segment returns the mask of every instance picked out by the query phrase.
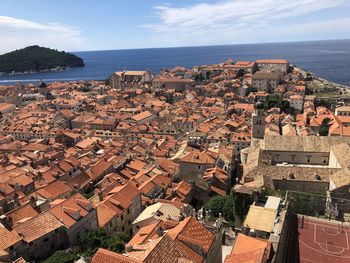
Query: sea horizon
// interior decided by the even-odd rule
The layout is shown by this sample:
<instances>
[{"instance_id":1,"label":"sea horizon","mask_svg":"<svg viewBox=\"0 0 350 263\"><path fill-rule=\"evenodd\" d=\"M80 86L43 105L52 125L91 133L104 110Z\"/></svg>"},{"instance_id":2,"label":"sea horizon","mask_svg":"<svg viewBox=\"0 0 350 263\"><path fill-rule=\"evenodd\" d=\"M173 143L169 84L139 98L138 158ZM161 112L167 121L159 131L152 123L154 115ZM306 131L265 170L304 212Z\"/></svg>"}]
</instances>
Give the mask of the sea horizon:
<instances>
[{"instance_id":1,"label":"sea horizon","mask_svg":"<svg viewBox=\"0 0 350 263\"><path fill-rule=\"evenodd\" d=\"M250 45L271 44L286 44L295 43L316 42L323 42L344 41L350 41L350 37L345 39L331 39L309 40L303 40L289 41L267 42L257 42L245 43L223 44L204 45L184 46L171 46L155 47L125 48L107 49L85 50L79 50L65 51L71 53L88 52L109 51L116 51L135 50L139 50L160 49L164 49L183 48L187 48L208 47L214 47L229 46Z\"/></svg>"}]
</instances>

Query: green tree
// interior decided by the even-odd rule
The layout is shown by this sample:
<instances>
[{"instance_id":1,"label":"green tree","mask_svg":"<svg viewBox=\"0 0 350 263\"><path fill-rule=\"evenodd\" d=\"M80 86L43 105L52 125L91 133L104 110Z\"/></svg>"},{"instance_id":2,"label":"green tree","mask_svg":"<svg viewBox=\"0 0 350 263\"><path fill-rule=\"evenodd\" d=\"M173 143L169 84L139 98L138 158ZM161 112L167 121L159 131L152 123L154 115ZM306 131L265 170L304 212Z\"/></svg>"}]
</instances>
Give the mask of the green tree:
<instances>
[{"instance_id":1,"label":"green tree","mask_svg":"<svg viewBox=\"0 0 350 263\"><path fill-rule=\"evenodd\" d=\"M325 118L324 120L323 118L322 124L320 126L319 131L319 135L322 136L328 136L329 132L329 128L331 119L329 118Z\"/></svg>"},{"instance_id":2,"label":"green tree","mask_svg":"<svg viewBox=\"0 0 350 263\"><path fill-rule=\"evenodd\" d=\"M219 217L220 212L222 215L223 213L223 208L225 204L226 200L227 199L223 196L213 196L215 197L211 197L208 202L204 205L204 209L207 210L211 210L212 215L215 217Z\"/></svg>"},{"instance_id":3,"label":"green tree","mask_svg":"<svg viewBox=\"0 0 350 263\"><path fill-rule=\"evenodd\" d=\"M76 260L79 259L79 256L72 254L63 250L58 250L51 256L44 261L42 262L45 263L72 263Z\"/></svg>"},{"instance_id":4,"label":"green tree","mask_svg":"<svg viewBox=\"0 0 350 263\"><path fill-rule=\"evenodd\" d=\"M330 100L324 99L320 99L322 100L316 100L315 103L315 107L317 107L322 106L327 108L330 109L332 105L332 102Z\"/></svg>"},{"instance_id":5,"label":"green tree","mask_svg":"<svg viewBox=\"0 0 350 263\"><path fill-rule=\"evenodd\" d=\"M117 232L111 235L107 235L104 229L100 228L101 229L93 230L89 231L80 236L78 240L78 245L83 255L88 256L92 256L97 250L100 247L116 252L123 252L125 249L125 245L128 240L128 238L125 234Z\"/></svg>"},{"instance_id":6,"label":"green tree","mask_svg":"<svg viewBox=\"0 0 350 263\"><path fill-rule=\"evenodd\" d=\"M254 199L252 195L240 193L236 193L235 196L234 201L235 199L235 214L241 219L239 220L243 220L249 209L251 204L254 202Z\"/></svg>"},{"instance_id":7,"label":"green tree","mask_svg":"<svg viewBox=\"0 0 350 263\"><path fill-rule=\"evenodd\" d=\"M275 107L281 108L282 111L286 111L289 107L289 101L286 100L282 100L278 98L274 97L270 97L268 100L267 105L268 109Z\"/></svg>"},{"instance_id":8,"label":"green tree","mask_svg":"<svg viewBox=\"0 0 350 263\"><path fill-rule=\"evenodd\" d=\"M37 46L30 46L23 49L16 50L12 52L0 55L0 72L8 73L15 72L34 71L38 71L56 68L57 67L81 67L85 65L82 59L73 54L64 52L65 51L60 52L56 50L51 49L42 47Z\"/></svg>"},{"instance_id":9,"label":"green tree","mask_svg":"<svg viewBox=\"0 0 350 263\"><path fill-rule=\"evenodd\" d=\"M207 210L211 210L212 214L212 216L217 217L219 217L220 212L225 219L225 220L230 221L234 221L235 212L234 208L235 204L235 193L232 191L229 195L223 196L215 196L210 198L208 202L204 205L204 209Z\"/></svg>"},{"instance_id":10,"label":"green tree","mask_svg":"<svg viewBox=\"0 0 350 263\"><path fill-rule=\"evenodd\" d=\"M234 221L235 217L234 202L234 193L231 192L230 195L226 196L226 198L223 209L223 214L224 218L228 221Z\"/></svg>"}]
</instances>

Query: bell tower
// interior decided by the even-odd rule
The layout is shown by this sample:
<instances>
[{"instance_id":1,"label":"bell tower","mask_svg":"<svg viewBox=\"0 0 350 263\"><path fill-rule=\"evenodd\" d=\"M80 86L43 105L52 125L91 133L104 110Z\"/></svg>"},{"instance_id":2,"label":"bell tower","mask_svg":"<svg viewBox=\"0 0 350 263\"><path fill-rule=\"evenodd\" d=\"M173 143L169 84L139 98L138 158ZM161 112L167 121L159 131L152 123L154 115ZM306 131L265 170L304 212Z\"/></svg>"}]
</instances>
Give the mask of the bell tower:
<instances>
[{"instance_id":1,"label":"bell tower","mask_svg":"<svg viewBox=\"0 0 350 263\"><path fill-rule=\"evenodd\" d=\"M259 102L258 101L255 105L253 114L252 115L252 138L255 138L260 139L264 138L265 128L265 122L264 107L263 103Z\"/></svg>"}]
</instances>

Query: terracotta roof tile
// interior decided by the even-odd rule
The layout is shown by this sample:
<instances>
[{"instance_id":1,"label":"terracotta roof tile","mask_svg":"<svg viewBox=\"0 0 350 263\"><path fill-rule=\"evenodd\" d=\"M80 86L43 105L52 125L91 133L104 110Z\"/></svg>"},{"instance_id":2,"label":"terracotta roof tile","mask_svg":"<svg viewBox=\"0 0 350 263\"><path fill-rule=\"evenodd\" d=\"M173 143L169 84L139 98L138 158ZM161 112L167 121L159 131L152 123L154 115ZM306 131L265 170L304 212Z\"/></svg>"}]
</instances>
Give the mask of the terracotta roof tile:
<instances>
[{"instance_id":1,"label":"terracotta roof tile","mask_svg":"<svg viewBox=\"0 0 350 263\"><path fill-rule=\"evenodd\" d=\"M174 228L169 230L168 233L173 240L178 239L182 240L182 241L190 243L203 249L207 253L215 239L215 235L208 230L198 221L192 217L187 217L182 221Z\"/></svg>"},{"instance_id":2,"label":"terracotta roof tile","mask_svg":"<svg viewBox=\"0 0 350 263\"><path fill-rule=\"evenodd\" d=\"M26 242L30 242L55 230L61 227L61 224L59 220L49 212L45 212L22 223L14 226L14 230L20 235L21 235Z\"/></svg>"},{"instance_id":3,"label":"terracotta roof tile","mask_svg":"<svg viewBox=\"0 0 350 263\"><path fill-rule=\"evenodd\" d=\"M94 210L93 204L87 200L84 196L79 193L78 193L64 201L50 209L49 212L53 214L57 219L61 221L62 224L69 228L76 224L81 217L83 217L87 216L90 212ZM77 218L75 218L75 214L77 214Z\"/></svg>"},{"instance_id":4,"label":"terracotta roof tile","mask_svg":"<svg viewBox=\"0 0 350 263\"><path fill-rule=\"evenodd\" d=\"M5 228L1 226L0 227L0 251L3 250L4 250L17 243L21 241L21 237L18 235L16 231L10 231Z\"/></svg>"},{"instance_id":5,"label":"terracotta roof tile","mask_svg":"<svg viewBox=\"0 0 350 263\"><path fill-rule=\"evenodd\" d=\"M38 194L43 197L49 199L55 199L72 191L73 190L64 183L58 180L55 181L42 188L37 191Z\"/></svg>"},{"instance_id":6,"label":"terracotta roof tile","mask_svg":"<svg viewBox=\"0 0 350 263\"><path fill-rule=\"evenodd\" d=\"M32 208L32 207L29 203L25 205L24 205L13 210L7 213L6 214L7 217L11 217L13 225L29 219L38 215L38 212Z\"/></svg>"},{"instance_id":7,"label":"terracotta roof tile","mask_svg":"<svg viewBox=\"0 0 350 263\"><path fill-rule=\"evenodd\" d=\"M142 263L142 261L139 261L123 255L117 253L101 248L98 249L98 250L92 258L92 259L91 263Z\"/></svg>"},{"instance_id":8,"label":"terracotta roof tile","mask_svg":"<svg viewBox=\"0 0 350 263\"><path fill-rule=\"evenodd\" d=\"M269 257L270 245L268 241L262 240L257 239L252 237L246 236L242 234L238 234L235 244L230 254L226 257L224 262L227 263L241 262L244 263L265 263Z\"/></svg>"}]
</instances>

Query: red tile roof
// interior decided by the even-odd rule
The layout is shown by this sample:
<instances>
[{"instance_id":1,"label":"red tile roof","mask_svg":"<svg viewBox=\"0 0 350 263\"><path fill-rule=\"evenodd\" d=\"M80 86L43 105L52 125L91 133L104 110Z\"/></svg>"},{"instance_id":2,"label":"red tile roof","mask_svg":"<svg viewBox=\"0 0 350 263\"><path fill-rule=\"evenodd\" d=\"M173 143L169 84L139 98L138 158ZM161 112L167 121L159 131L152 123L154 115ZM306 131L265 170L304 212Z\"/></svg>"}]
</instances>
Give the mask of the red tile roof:
<instances>
[{"instance_id":1,"label":"red tile roof","mask_svg":"<svg viewBox=\"0 0 350 263\"><path fill-rule=\"evenodd\" d=\"M43 197L49 199L55 199L72 191L73 190L64 183L58 180L55 181L42 188L37 191L38 194Z\"/></svg>"},{"instance_id":2,"label":"red tile roof","mask_svg":"<svg viewBox=\"0 0 350 263\"><path fill-rule=\"evenodd\" d=\"M82 195L78 193L73 196L62 202L49 210L49 212L53 214L57 219L61 221L62 224L69 228L73 226L79 221L80 217L84 217L88 215L90 212L94 210L92 203ZM79 219L75 219L75 214L79 215Z\"/></svg>"},{"instance_id":3,"label":"red tile roof","mask_svg":"<svg viewBox=\"0 0 350 263\"><path fill-rule=\"evenodd\" d=\"M46 213L42 213L37 216L30 219L20 224L14 225L14 229L26 242L30 242L39 238L47 234L52 232L61 227L61 224L59 220L53 215L49 212L44 212Z\"/></svg>"},{"instance_id":4,"label":"red tile roof","mask_svg":"<svg viewBox=\"0 0 350 263\"><path fill-rule=\"evenodd\" d=\"M98 250L92 258L92 259L91 263L142 263L142 261L139 261L123 255L117 253L101 248L98 249Z\"/></svg>"},{"instance_id":5,"label":"red tile roof","mask_svg":"<svg viewBox=\"0 0 350 263\"><path fill-rule=\"evenodd\" d=\"M227 263L234 263L238 262L245 263L265 263L269 257L270 247L270 243L264 240L260 240L252 237L246 236L242 234L238 234L235 244L230 254L226 258L224 262Z\"/></svg>"},{"instance_id":6,"label":"red tile roof","mask_svg":"<svg viewBox=\"0 0 350 263\"><path fill-rule=\"evenodd\" d=\"M182 157L181 162L195 163L198 164L214 164L215 160L207 154L203 152L199 152L191 151L184 156Z\"/></svg>"},{"instance_id":7,"label":"red tile roof","mask_svg":"<svg viewBox=\"0 0 350 263\"><path fill-rule=\"evenodd\" d=\"M0 227L0 252L21 241L21 237L18 235L16 231L10 231L5 228L1 226Z\"/></svg>"},{"instance_id":8,"label":"red tile roof","mask_svg":"<svg viewBox=\"0 0 350 263\"><path fill-rule=\"evenodd\" d=\"M182 221L175 228L168 230L168 234L173 240L177 239L201 248L207 253L215 239L215 235L205 228L199 221L192 217L187 217Z\"/></svg>"},{"instance_id":9,"label":"red tile roof","mask_svg":"<svg viewBox=\"0 0 350 263\"><path fill-rule=\"evenodd\" d=\"M11 218L12 222L13 226L14 225L21 222L36 216L38 215L38 212L32 208L30 204L29 203L25 205L24 205L13 210L7 213L6 212L6 216Z\"/></svg>"}]
</instances>

